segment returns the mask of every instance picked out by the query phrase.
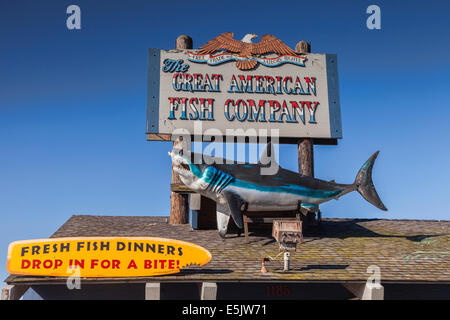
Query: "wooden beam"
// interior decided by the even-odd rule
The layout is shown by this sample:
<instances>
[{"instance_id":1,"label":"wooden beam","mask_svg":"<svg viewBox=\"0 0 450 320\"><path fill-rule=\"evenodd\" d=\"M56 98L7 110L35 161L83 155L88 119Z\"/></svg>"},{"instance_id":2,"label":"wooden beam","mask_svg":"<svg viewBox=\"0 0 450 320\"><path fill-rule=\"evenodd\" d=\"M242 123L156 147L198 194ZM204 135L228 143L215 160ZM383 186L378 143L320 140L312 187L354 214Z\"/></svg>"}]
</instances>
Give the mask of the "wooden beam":
<instances>
[{"instance_id":1,"label":"wooden beam","mask_svg":"<svg viewBox=\"0 0 450 320\"><path fill-rule=\"evenodd\" d=\"M314 155L313 142L310 138L305 138L300 140L298 144L298 167L299 173L307 176L314 177Z\"/></svg>"},{"instance_id":2,"label":"wooden beam","mask_svg":"<svg viewBox=\"0 0 450 320\"><path fill-rule=\"evenodd\" d=\"M188 223L188 198L186 194L171 192L170 222L170 224L184 224ZM182 35L177 38L175 43L176 49L192 49L193 47L192 38L186 35ZM172 170L172 177L171 184L178 184L182 183L180 177ZM183 139L180 137L174 141L173 148L174 149L177 147L182 148Z\"/></svg>"},{"instance_id":3,"label":"wooden beam","mask_svg":"<svg viewBox=\"0 0 450 320\"><path fill-rule=\"evenodd\" d=\"M150 282L145 284L145 300L160 300L161 298L161 287L160 283L154 282Z\"/></svg>"},{"instance_id":4,"label":"wooden beam","mask_svg":"<svg viewBox=\"0 0 450 320\"><path fill-rule=\"evenodd\" d=\"M30 287L29 285L5 285L2 289L1 296L1 300L20 300L20 299Z\"/></svg>"},{"instance_id":5,"label":"wooden beam","mask_svg":"<svg viewBox=\"0 0 450 320\"><path fill-rule=\"evenodd\" d=\"M151 133L147 134L147 141L171 141L171 134L156 134Z\"/></svg>"},{"instance_id":6,"label":"wooden beam","mask_svg":"<svg viewBox=\"0 0 450 320\"><path fill-rule=\"evenodd\" d=\"M171 200L170 215L169 224L184 224L188 223L188 199L186 194L171 191ZM171 185L181 185L183 184L180 178L176 172L172 169L172 176ZM173 151L178 148L182 148L183 138L179 137L174 141L173 146Z\"/></svg>"},{"instance_id":7,"label":"wooden beam","mask_svg":"<svg viewBox=\"0 0 450 320\"><path fill-rule=\"evenodd\" d=\"M342 285L353 294L354 294L357 299L364 300L384 300L384 287L380 284L376 284L368 282L363 283L343 283Z\"/></svg>"},{"instance_id":8,"label":"wooden beam","mask_svg":"<svg viewBox=\"0 0 450 320\"><path fill-rule=\"evenodd\" d=\"M184 194L185 194L196 193L190 189L185 185L182 183L172 183L171 186L171 192L179 193Z\"/></svg>"},{"instance_id":9,"label":"wooden beam","mask_svg":"<svg viewBox=\"0 0 450 320\"><path fill-rule=\"evenodd\" d=\"M172 134L161 134L147 133L147 141L172 141ZM338 139L334 138L312 138L313 145L338 145ZM279 137L279 144L298 144L300 138L288 137ZM221 136L224 142L227 138L226 136ZM245 137L245 142L248 143L249 141L248 137ZM195 136L191 135L191 141L194 141L194 137ZM237 142L236 136L233 141Z\"/></svg>"},{"instance_id":10,"label":"wooden beam","mask_svg":"<svg viewBox=\"0 0 450 320\"><path fill-rule=\"evenodd\" d=\"M217 298L217 284L213 282L203 282L202 284L200 298L202 300L216 300Z\"/></svg>"},{"instance_id":11,"label":"wooden beam","mask_svg":"<svg viewBox=\"0 0 450 320\"><path fill-rule=\"evenodd\" d=\"M314 177L314 167L313 140L309 138L304 138L299 140L298 145L298 169L301 174L309 176ZM311 44L305 41L301 41L296 44L295 50L297 53L304 54L311 52Z\"/></svg>"},{"instance_id":12,"label":"wooden beam","mask_svg":"<svg viewBox=\"0 0 450 320\"><path fill-rule=\"evenodd\" d=\"M307 176L314 177L314 140L310 138L303 138L298 141L298 167L299 173ZM306 54L311 52L311 44L305 41L301 41L296 44L295 51L301 54ZM307 216L306 225L312 224L311 218L314 219L314 213Z\"/></svg>"}]
</instances>

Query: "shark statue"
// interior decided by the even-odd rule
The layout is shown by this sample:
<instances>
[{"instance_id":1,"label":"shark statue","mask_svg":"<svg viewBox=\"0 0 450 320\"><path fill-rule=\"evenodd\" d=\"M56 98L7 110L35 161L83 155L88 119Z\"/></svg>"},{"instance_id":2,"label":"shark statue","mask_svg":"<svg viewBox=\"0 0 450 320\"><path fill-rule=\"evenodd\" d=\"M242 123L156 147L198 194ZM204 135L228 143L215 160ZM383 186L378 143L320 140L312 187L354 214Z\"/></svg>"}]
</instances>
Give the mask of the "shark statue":
<instances>
[{"instance_id":1,"label":"shark statue","mask_svg":"<svg viewBox=\"0 0 450 320\"><path fill-rule=\"evenodd\" d=\"M230 215L238 227L243 229L242 211L288 211L297 210L299 202L306 206L315 206L333 199L337 199L344 195L353 191L358 191L369 203L382 210L387 210L378 195L372 181L372 171L374 162L378 155L379 151L375 152L362 166L352 184L338 184L333 181L326 181L307 176L280 167L275 175L261 175L261 169L274 161L273 147L269 141L257 164L226 164L224 159L201 155L204 159L203 163L197 164L191 159L203 159L196 158L194 153L185 156L180 148L168 153L172 158L173 169L179 176L182 182L190 189L217 202L217 225L220 237L224 238L227 231Z\"/></svg>"}]
</instances>

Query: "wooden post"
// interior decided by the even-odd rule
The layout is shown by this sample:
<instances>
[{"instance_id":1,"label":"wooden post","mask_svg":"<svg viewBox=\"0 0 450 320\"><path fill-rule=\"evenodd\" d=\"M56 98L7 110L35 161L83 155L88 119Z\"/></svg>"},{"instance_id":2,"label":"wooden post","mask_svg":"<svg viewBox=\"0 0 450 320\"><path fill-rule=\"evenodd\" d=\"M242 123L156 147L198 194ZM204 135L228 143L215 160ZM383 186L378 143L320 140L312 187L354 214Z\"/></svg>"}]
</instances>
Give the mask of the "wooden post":
<instances>
[{"instance_id":1,"label":"wooden post","mask_svg":"<svg viewBox=\"0 0 450 320\"><path fill-rule=\"evenodd\" d=\"M299 141L298 146L298 163L299 173L309 176L314 177L314 152L312 139L308 138L304 138Z\"/></svg>"},{"instance_id":2,"label":"wooden post","mask_svg":"<svg viewBox=\"0 0 450 320\"><path fill-rule=\"evenodd\" d=\"M301 138L298 143L298 167L299 173L308 176L314 177L314 155L313 140L310 138ZM311 44L305 41L301 41L296 44L295 51L298 53L311 53ZM308 218L307 216L307 221L310 222Z\"/></svg>"},{"instance_id":3,"label":"wooden post","mask_svg":"<svg viewBox=\"0 0 450 320\"><path fill-rule=\"evenodd\" d=\"M29 288L31 286L25 285L6 285L3 289L2 287L1 296L1 300L20 300L20 299L26 292Z\"/></svg>"},{"instance_id":4,"label":"wooden post","mask_svg":"<svg viewBox=\"0 0 450 320\"><path fill-rule=\"evenodd\" d=\"M217 283L209 282L203 282L202 285L201 289L200 298L202 300L216 300L217 298Z\"/></svg>"},{"instance_id":5,"label":"wooden post","mask_svg":"<svg viewBox=\"0 0 450 320\"><path fill-rule=\"evenodd\" d=\"M304 138L299 140L298 145L298 169L301 174L309 176L314 177L314 155L313 142L311 138ZM311 53L311 48L310 43L305 41L301 41L296 44L295 51L298 53Z\"/></svg>"},{"instance_id":6,"label":"wooden post","mask_svg":"<svg viewBox=\"0 0 450 320\"><path fill-rule=\"evenodd\" d=\"M170 220L170 224L184 224L188 223L188 199L187 195L171 192ZM183 49L193 49L193 43L192 38L186 35L181 35L176 39L175 44L176 49L182 50ZM174 141L173 145L173 149L177 148L182 148L183 139L180 137ZM182 183L178 175L177 175L172 168L172 176L171 183ZM187 147L190 149L190 146Z\"/></svg>"}]
</instances>

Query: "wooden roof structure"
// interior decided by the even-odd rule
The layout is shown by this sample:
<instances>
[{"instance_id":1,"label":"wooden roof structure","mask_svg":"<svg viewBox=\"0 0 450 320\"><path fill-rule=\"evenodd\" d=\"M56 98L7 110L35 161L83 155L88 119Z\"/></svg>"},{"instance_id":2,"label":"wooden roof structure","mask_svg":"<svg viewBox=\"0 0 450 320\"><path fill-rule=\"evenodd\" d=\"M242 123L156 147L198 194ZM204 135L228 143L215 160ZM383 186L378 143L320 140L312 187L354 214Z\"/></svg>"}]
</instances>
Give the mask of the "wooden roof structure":
<instances>
[{"instance_id":1,"label":"wooden roof structure","mask_svg":"<svg viewBox=\"0 0 450 320\"><path fill-rule=\"evenodd\" d=\"M209 250L212 255L212 261L203 267L192 267L184 269L178 274L150 277L126 278L84 278L82 282L111 283L122 283L199 281L232 282L264 281L289 282L342 282L366 281L370 274L366 273L369 266L376 265L380 267L382 282L403 283L437 283L450 284L450 221L412 220L345 219L324 219L320 228L310 228L305 234L305 243L297 246L297 251L291 253L291 270L283 272L283 261L265 262L268 273L261 273L261 261L263 257L276 256L279 252L278 245L271 236L270 230L250 233L250 243L245 243L244 238L231 233L226 240L222 240L216 230L192 230L189 224L173 225L168 223L169 217L74 215L50 237L117 236L138 236L161 237L182 240L198 244ZM55 284L65 282L67 278L10 275L5 281L9 284Z\"/></svg>"}]
</instances>

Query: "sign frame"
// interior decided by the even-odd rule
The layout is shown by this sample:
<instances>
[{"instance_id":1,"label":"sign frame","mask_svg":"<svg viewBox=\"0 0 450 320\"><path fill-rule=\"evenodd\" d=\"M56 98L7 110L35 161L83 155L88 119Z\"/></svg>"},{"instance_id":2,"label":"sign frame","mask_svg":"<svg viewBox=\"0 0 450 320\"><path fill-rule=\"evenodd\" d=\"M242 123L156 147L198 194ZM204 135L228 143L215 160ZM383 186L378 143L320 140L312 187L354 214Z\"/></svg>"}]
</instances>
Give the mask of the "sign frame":
<instances>
[{"instance_id":1,"label":"sign frame","mask_svg":"<svg viewBox=\"0 0 450 320\"><path fill-rule=\"evenodd\" d=\"M325 66L327 90L329 123L329 137L317 137L309 135L289 136L280 136L279 143L295 143L304 138L308 138L312 139L314 144L331 145L337 145L337 139L342 139L342 123L340 105L339 83L337 65L337 55L333 54L311 54L309 53L305 56L311 59L320 55L327 61ZM161 88L160 77L162 65L161 58L161 53L184 53L188 58L187 51L191 52L196 50L165 50L150 48L148 51L148 71L147 94L147 113L146 126L147 140L160 141L173 141L177 137L172 137L172 133L160 128L159 118L160 116L160 92ZM190 136L194 139L194 133ZM230 65L229 68L236 68ZM193 63L190 61L186 60L186 62ZM241 71L236 69L236 72Z\"/></svg>"}]
</instances>

